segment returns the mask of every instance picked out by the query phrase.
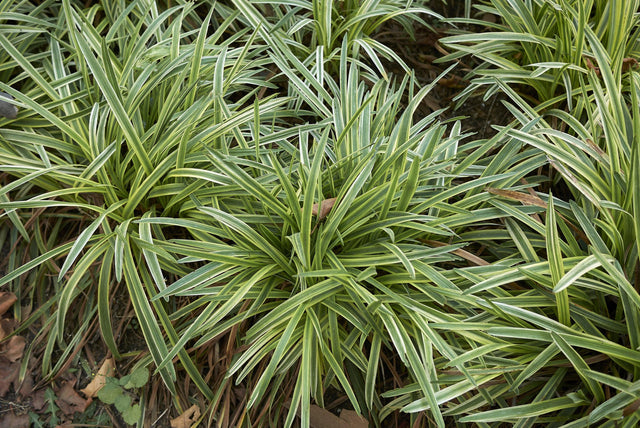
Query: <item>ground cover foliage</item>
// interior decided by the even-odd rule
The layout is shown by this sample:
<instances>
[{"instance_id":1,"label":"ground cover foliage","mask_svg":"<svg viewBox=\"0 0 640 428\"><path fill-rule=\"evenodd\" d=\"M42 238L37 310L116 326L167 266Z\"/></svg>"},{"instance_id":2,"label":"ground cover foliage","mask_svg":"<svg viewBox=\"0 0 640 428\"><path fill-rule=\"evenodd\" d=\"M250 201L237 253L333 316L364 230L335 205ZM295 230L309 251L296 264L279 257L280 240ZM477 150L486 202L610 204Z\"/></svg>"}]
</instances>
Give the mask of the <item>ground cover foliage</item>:
<instances>
[{"instance_id":1,"label":"ground cover foliage","mask_svg":"<svg viewBox=\"0 0 640 428\"><path fill-rule=\"evenodd\" d=\"M1 370L11 375L0 390L22 405L7 410L10 415L43 426L81 420L80 410L100 416L90 397L100 397L113 423L122 423L115 397L88 386L102 361L109 361L108 386L126 396L126 420L142 426L190 426L322 426L319 408L356 410L373 426L637 426L640 415L640 98L638 1L514 0L466 1L462 16L441 16L442 4L414 1L147 1L0 1L0 88L19 109L17 118L0 118L0 241L3 249ZM483 138L465 131L464 120L438 109L424 115L423 102L440 81L468 64L468 84L455 98L459 105L500 94L511 121ZM437 31L448 31L439 42L442 73L431 82L422 82L400 53L376 37L386 29ZM149 369L152 377L134 384L128 379Z\"/></svg>"}]
</instances>

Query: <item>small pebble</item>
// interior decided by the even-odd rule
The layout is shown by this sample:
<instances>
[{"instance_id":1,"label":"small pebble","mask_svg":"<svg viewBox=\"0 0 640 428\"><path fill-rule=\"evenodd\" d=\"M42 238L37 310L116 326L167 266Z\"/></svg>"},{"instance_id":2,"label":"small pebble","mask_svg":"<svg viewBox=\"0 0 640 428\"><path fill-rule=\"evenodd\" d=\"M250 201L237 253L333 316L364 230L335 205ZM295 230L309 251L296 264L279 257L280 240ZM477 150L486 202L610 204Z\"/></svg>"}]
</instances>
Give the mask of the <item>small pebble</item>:
<instances>
[{"instance_id":1,"label":"small pebble","mask_svg":"<svg viewBox=\"0 0 640 428\"><path fill-rule=\"evenodd\" d=\"M18 109L16 106L8 102L2 100L3 97L13 100L12 96L4 92L0 92L0 116L3 116L9 119L14 119L17 117Z\"/></svg>"}]
</instances>

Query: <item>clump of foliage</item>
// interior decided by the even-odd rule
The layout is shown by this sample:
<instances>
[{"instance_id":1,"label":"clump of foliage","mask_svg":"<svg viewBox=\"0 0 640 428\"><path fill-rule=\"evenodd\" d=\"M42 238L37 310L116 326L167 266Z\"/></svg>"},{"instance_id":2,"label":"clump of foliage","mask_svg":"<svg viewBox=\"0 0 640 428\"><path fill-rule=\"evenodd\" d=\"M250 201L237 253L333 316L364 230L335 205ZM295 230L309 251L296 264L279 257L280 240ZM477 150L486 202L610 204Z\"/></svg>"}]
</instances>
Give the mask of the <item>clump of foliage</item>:
<instances>
[{"instance_id":1,"label":"clump of foliage","mask_svg":"<svg viewBox=\"0 0 640 428\"><path fill-rule=\"evenodd\" d=\"M590 0L534 1L522 2L507 0L480 1L475 7L478 14L488 14L499 19L495 24L476 18L461 18L452 20L457 24L470 25L475 29L482 28L482 32L469 32L440 39L442 44L456 51L440 60L447 61L471 54L479 60L479 64L474 70L471 85L457 97L464 101L479 88L485 87L487 97L501 91L499 82L518 87L534 106L546 106L566 102L570 111L576 103L580 110L585 87L589 85L586 76L590 71L600 74L600 67L604 67L603 72L610 70L617 79L632 67L636 67L640 49L637 12L640 2L620 0L610 1ZM600 45L607 58L607 65L600 64L602 57L601 52L594 48L595 43Z\"/></svg>"},{"instance_id":2,"label":"clump of foliage","mask_svg":"<svg viewBox=\"0 0 640 428\"><path fill-rule=\"evenodd\" d=\"M282 52L289 51L304 63L312 63L320 54L323 59L322 68L332 72L337 72L342 50L346 50L351 60L358 61L361 65L372 64L380 75L386 78L387 74L381 60L386 59L397 63L410 73L409 68L396 52L376 39L375 34L379 32L385 23L393 22L399 25L413 38L415 23L431 28L424 18L428 17L443 18L417 2L409 2L397 0L367 1L363 2L350 0L336 2L331 0L316 0L305 2L252 2L245 0L234 0L232 4L242 12L242 17L253 29L260 29L260 34L271 48L278 46L278 42L288 45Z\"/></svg>"},{"instance_id":3,"label":"clump of foliage","mask_svg":"<svg viewBox=\"0 0 640 428\"><path fill-rule=\"evenodd\" d=\"M313 405L323 406L336 394L376 426L385 426L402 411L415 425L494 424L567 426L637 424L640 375L640 310L639 282L640 209L640 77L627 60L637 51L637 2L477 1L476 10L500 17L490 33L453 35L442 42L455 51L444 61L472 54L482 62L462 100L481 87L504 94L513 122L488 139L473 139L458 122L442 123L439 110L420 118L418 106L450 68L424 88L398 55L374 38L384 22L395 21L408 30L435 15L417 2L167 2L83 2L49 0L35 3L6 1L0 5L0 22L9 30L0 35L0 91L10 94L19 109L17 118L0 118L0 243L11 248L0 283L33 309L17 330L39 327L28 353L42 359L41 377L50 380L69 367L97 323L104 348L116 358L137 357L139 369L121 380L109 378L98 398L116 407L128 423L144 420L143 407L127 391L147 383L149 365L175 400L184 404L194 395L207 404L212 426L309 426ZM119 321L130 305L144 343L125 346ZM387 76L381 57L402 63L408 75ZM467 17L456 24L488 25Z\"/></svg>"}]
</instances>

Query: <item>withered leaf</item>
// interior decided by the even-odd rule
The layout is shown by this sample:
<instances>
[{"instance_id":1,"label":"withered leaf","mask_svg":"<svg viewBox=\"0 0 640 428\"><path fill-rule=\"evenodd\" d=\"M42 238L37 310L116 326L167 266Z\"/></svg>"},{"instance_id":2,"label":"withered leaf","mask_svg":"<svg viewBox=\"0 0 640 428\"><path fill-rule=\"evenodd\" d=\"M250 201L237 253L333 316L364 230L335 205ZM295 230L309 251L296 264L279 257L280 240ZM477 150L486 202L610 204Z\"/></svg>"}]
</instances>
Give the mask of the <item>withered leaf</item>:
<instances>
[{"instance_id":1,"label":"withered leaf","mask_svg":"<svg viewBox=\"0 0 640 428\"><path fill-rule=\"evenodd\" d=\"M361 427L364 428L369 426L368 421L356 412L352 410L341 410L340 417L348 427L355 428Z\"/></svg>"},{"instance_id":2,"label":"withered leaf","mask_svg":"<svg viewBox=\"0 0 640 428\"><path fill-rule=\"evenodd\" d=\"M543 200L536 196L515 191L509 190L490 188L485 189L490 193L507 198L508 199L519 201L525 205L533 205L538 206L543 208L547 208L547 204Z\"/></svg>"},{"instance_id":3,"label":"withered leaf","mask_svg":"<svg viewBox=\"0 0 640 428\"><path fill-rule=\"evenodd\" d=\"M5 358L0 361L0 397L4 397L8 391L11 383L18 379L20 364L18 363L9 363Z\"/></svg>"},{"instance_id":4,"label":"withered leaf","mask_svg":"<svg viewBox=\"0 0 640 428\"><path fill-rule=\"evenodd\" d=\"M461 249L457 249L451 252L474 264L478 266L488 266L490 263L480 257L477 256L465 250Z\"/></svg>"},{"instance_id":5,"label":"withered leaf","mask_svg":"<svg viewBox=\"0 0 640 428\"><path fill-rule=\"evenodd\" d=\"M605 152L592 140L587 138L585 141L587 144L588 145L601 156L604 157L606 156L606 152Z\"/></svg>"},{"instance_id":6,"label":"withered leaf","mask_svg":"<svg viewBox=\"0 0 640 428\"><path fill-rule=\"evenodd\" d=\"M35 391L31 397L31 406L32 406L34 410L39 411L43 409L46 403L46 395L45 397L46 390L47 389L43 388L36 391Z\"/></svg>"},{"instance_id":7,"label":"withered leaf","mask_svg":"<svg viewBox=\"0 0 640 428\"><path fill-rule=\"evenodd\" d=\"M16 379L16 383L14 383L14 388L18 388L18 395L21 397L32 397L33 393L33 388L34 384L32 375L27 373L21 384L17 385L18 379Z\"/></svg>"},{"instance_id":8,"label":"withered leaf","mask_svg":"<svg viewBox=\"0 0 640 428\"><path fill-rule=\"evenodd\" d=\"M628 416L633 413L637 411L640 407L640 399L637 399L623 409L623 416Z\"/></svg>"},{"instance_id":9,"label":"withered leaf","mask_svg":"<svg viewBox=\"0 0 640 428\"><path fill-rule=\"evenodd\" d=\"M17 300L17 298L15 294L11 292L0 292L0 316L5 314L13 305Z\"/></svg>"},{"instance_id":10,"label":"withered leaf","mask_svg":"<svg viewBox=\"0 0 640 428\"><path fill-rule=\"evenodd\" d=\"M106 377L114 376L115 370L115 363L113 358L107 358L102 364L100 368L90 383L84 388L80 390L86 397L96 397L99 390L104 386L106 382Z\"/></svg>"},{"instance_id":11,"label":"withered leaf","mask_svg":"<svg viewBox=\"0 0 640 428\"><path fill-rule=\"evenodd\" d=\"M4 319L0 319L0 340L1 340L10 335L14 330L16 323L15 319L3 318Z\"/></svg>"},{"instance_id":12,"label":"withered leaf","mask_svg":"<svg viewBox=\"0 0 640 428\"><path fill-rule=\"evenodd\" d=\"M312 209L312 215L318 216L318 220L322 220L328 215L335 204L337 200L336 198L330 198L322 201L318 205L318 203L313 204Z\"/></svg>"},{"instance_id":13,"label":"withered leaf","mask_svg":"<svg viewBox=\"0 0 640 428\"><path fill-rule=\"evenodd\" d=\"M9 339L8 343L4 344L2 354L4 356L11 362L15 362L22 358L24 350L26 344L26 340L20 336L14 336Z\"/></svg>"},{"instance_id":14,"label":"withered leaf","mask_svg":"<svg viewBox=\"0 0 640 428\"><path fill-rule=\"evenodd\" d=\"M200 416L200 411L197 405L193 405L176 418L171 420L170 424L172 428L191 428L195 423Z\"/></svg>"},{"instance_id":15,"label":"withered leaf","mask_svg":"<svg viewBox=\"0 0 640 428\"><path fill-rule=\"evenodd\" d=\"M451 253L455 254L472 263L479 266L486 266L490 264L480 257L465 250L458 248L459 249L452 250ZM433 246L440 247L450 245L445 243L437 241L427 240L422 241Z\"/></svg>"},{"instance_id":16,"label":"withered leaf","mask_svg":"<svg viewBox=\"0 0 640 428\"><path fill-rule=\"evenodd\" d=\"M61 388L56 393L57 398L55 401L58 406L64 414L71 415L76 412L83 412L90 403L90 401L84 399L77 393L73 387L74 381L63 381Z\"/></svg>"},{"instance_id":17,"label":"withered leaf","mask_svg":"<svg viewBox=\"0 0 640 428\"><path fill-rule=\"evenodd\" d=\"M629 71L630 68L634 68L638 66L638 62L635 58L629 57L627 57L623 59L622 69L623 73Z\"/></svg>"},{"instance_id":18,"label":"withered leaf","mask_svg":"<svg viewBox=\"0 0 640 428\"><path fill-rule=\"evenodd\" d=\"M497 16L489 13L486 13L482 15L481 19L486 22L493 23L497 22Z\"/></svg>"},{"instance_id":19,"label":"withered leaf","mask_svg":"<svg viewBox=\"0 0 640 428\"><path fill-rule=\"evenodd\" d=\"M591 60L591 59L585 56L584 58L585 62L587 68L595 71L596 75L600 76L600 71L599 67L595 66Z\"/></svg>"},{"instance_id":20,"label":"withered leaf","mask_svg":"<svg viewBox=\"0 0 640 428\"><path fill-rule=\"evenodd\" d=\"M341 412L339 417L328 411L316 405L310 405L310 424L311 428L367 428L369 425L366 419L363 418L354 411L348 410L344 410Z\"/></svg>"},{"instance_id":21,"label":"withered leaf","mask_svg":"<svg viewBox=\"0 0 640 428\"><path fill-rule=\"evenodd\" d=\"M30 424L29 417L27 414L21 415L16 415L10 412L0 418L0 426L7 428L29 428Z\"/></svg>"}]
</instances>

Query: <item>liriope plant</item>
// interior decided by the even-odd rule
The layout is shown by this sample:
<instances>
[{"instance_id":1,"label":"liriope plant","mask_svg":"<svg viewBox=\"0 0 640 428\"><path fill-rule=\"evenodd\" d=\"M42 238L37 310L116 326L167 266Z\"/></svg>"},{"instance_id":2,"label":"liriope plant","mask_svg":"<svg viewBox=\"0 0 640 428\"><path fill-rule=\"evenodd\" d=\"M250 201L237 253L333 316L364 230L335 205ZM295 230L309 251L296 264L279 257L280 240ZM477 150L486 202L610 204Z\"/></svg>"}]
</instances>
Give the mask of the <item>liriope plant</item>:
<instances>
[{"instance_id":1,"label":"liriope plant","mask_svg":"<svg viewBox=\"0 0 640 428\"><path fill-rule=\"evenodd\" d=\"M635 132L638 126L638 73L632 70L623 73L594 32L586 29L587 49L592 53L596 68L582 73L581 100L572 110L547 109L543 115L499 79L494 81L510 99L508 106L517 122L500 130L518 146L538 151L548 159L548 166L542 169L548 184L519 183L487 190L499 197L489 202L506 217L501 220L507 228L487 235L486 241L516 245L517 252L503 253L503 260L489 268L477 267L458 270L464 279L452 279L467 295L486 300L477 310L483 322L477 329L517 347L484 352L483 358L494 357L496 366L510 371L499 376L483 395L470 396L443 414L459 414L461 422L486 423L497 421L522 426L543 423L566 427L591 425L614 426L635 426L638 422L636 385L638 381L638 322L640 298L637 288L639 266L638 179L638 143ZM428 409L428 403L423 399L408 404L408 410ZM472 231L461 236L468 238L476 236L478 232ZM472 407L475 414L461 416Z\"/></svg>"},{"instance_id":2,"label":"liriope plant","mask_svg":"<svg viewBox=\"0 0 640 428\"><path fill-rule=\"evenodd\" d=\"M31 259L21 264L18 258L11 259L7 275L0 280L34 299L47 295L52 296L21 325L23 329L44 316L43 338L46 343L42 368L45 378L57 375L97 314L105 343L114 356L119 356L110 303L117 290L127 290L152 358L159 364L168 350L167 343L177 340L164 306L149 299L166 286L165 275L183 275L188 272L166 253L158 254L149 243L150 232L133 221L156 211L174 216L191 191L181 178L168 176L173 170L206 162L204 147L227 148L229 135L256 117L278 130L280 123L276 110L288 102L287 98L256 97L260 90L272 86L262 78L266 59L255 58L262 48L237 40L247 34L247 30L226 35L236 16L212 9L198 30L184 30L183 23L195 21L192 4L161 10L142 1L101 8L80 9L67 0L61 3L57 18L46 21L56 37L46 37L47 55L18 50L27 47L19 33L2 34L0 41L10 59L4 65L15 76L0 84L3 91L13 96L21 111L16 119L0 129L0 160L5 174L14 178L0 190L0 201L8 222L19 232ZM77 322L80 328L68 330L67 311L80 296L90 296ZM193 363L181 353L182 363L206 396L212 394ZM176 374L173 364L159 371L169 389L174 390ZM63 348L63 358L52 359L56 346ZM140 274L145 268L152 281L148 284ZM206 34L210 23L215 21L213 34ZM22 282L25 272L30 274L28 284ZM21 239L13 232L12 243ZM23 15L28 23L36 20Z\"/></svg>"},{"instance_id":3,"label":"liriope plant","mask_svg":"<svg viewBox=\"0 0 640 428\"><path fill-rule=\"evenodd\" d=\"M511 85L515 88L534 105L541 104L540 108L551 105L567 106L571 111L582 96L582 87L588 84L584 80L584 76L590 69L598 72L597 53L590 49L591 37L596 37L611 60L610 68L617 78L630 68L636 67L639 50L638 37L640 30L636 13L640 4L636 1L567 0L557 1L532 1L492 0L476 4L477 13L487 13L495 16L499 22L492 23L478 19L452 19L453 23L466 25L470 24L477 28L487 28L491 31L469 32L443 38L440 42L454 52L440 60L445 61L471 54L481 61L471 75L472 84L456 97L462 101L481 88L487 97L501 91L496 79Z\"/></svg>"},{"instance_id":4,"label":"liriope plant","mask_svg":"<svg viewBox=\"0 0 640 428\"><path fill-rule=\"evenodd\" d=\"M384 78L389 78L382 61L394 61L409 73L409 68L396 52L376 39L375 35L382 30L385 23L395 23L401 26L409 36L413 37L415 24L429 28L426 18L437 19L443 18L420 2L410 2L394 0L372 1L343 1L339 2L323 0L274 2L269 0L254 1L234 0L233 5L240 11L242 19L252 28L261 30L261 34L272 48L275 44L272 39L286 41L288 51L304 64L313 61L319 53L324 56L326 64L324 68L334 73L339 69L341 53L345 49L350 59L361 62L363 66L368 65Z\"/></svg>"}]
</instances>

